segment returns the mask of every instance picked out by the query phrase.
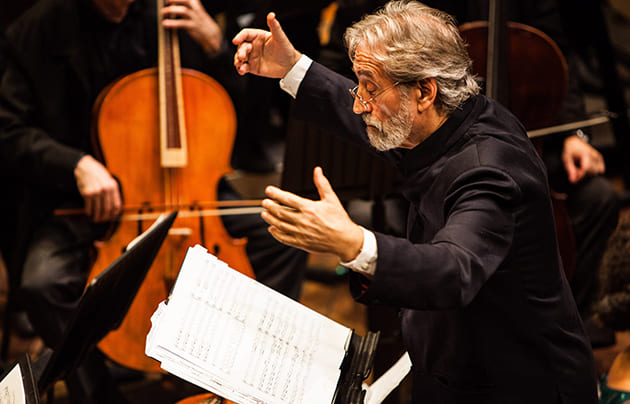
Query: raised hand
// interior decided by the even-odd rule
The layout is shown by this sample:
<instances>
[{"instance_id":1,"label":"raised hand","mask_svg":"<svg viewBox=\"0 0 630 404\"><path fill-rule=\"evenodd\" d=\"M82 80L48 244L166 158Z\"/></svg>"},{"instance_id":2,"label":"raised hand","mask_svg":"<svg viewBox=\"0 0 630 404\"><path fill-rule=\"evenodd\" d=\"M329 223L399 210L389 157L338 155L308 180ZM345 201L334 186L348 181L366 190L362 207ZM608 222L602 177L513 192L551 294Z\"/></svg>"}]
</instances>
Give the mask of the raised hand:
<instances>
[{"instance_id":1,"label":"raised hand","mask_svg":"<svg viewBox=\"0 0 630 404\"><path fill-rule=\"evenodd\" d=\"M270 224L269 231L278 241L311 252L336 254L342 261L351 261L358 255L363 244L363 230L350 219L320 167L315 167L314 172L314 181L320 197L318 201L306 199L272 186L267 187L266 192L268 199L263 200L263 207L267 210L262 213L262 218Z\"/></svg>"},{"instance_id":2,"label":"raised hand","mask_svg":"<svg viewBox=\"0 0 630 404\"><path fill-rule=\"evenodd\" d=\"M234 64L239 74L243 75L248 73L271 78L283 78L298 60L302 54L296 50L284 32L274 13L267 14L267 24L270 30L266 31L258 29L245 29L239 32L233 39L233 43L238 46L234 59Z\"/></svg>"}]
</instances>

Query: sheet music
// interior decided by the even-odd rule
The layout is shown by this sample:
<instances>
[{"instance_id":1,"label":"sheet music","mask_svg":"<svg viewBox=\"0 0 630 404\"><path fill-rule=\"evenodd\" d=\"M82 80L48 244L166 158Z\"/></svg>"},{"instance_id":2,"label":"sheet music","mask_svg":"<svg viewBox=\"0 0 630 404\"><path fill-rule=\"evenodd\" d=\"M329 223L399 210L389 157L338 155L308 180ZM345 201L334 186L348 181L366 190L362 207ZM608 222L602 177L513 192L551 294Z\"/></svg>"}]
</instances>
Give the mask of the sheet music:
<instances>
[{"instance_id":1,"label":"sheet music","mask_svg":"<svg viewBox=\"0 0 630 404\"><path fill-rule=\"evenodd\" d=\"M5 404L26 404L26 394L22 380L22 373L19 365L15 365L11 371L0 381L0 403Z\"/></svg>"},{"instance_id":2,"label":"sheet music","mask_svg":"<svg viewBox=\"0 0 630 404\"><path fill-rule=\"evenodd\" d=\"M152 318L152 328L147 338L146 354L162 362L163 369L238 403L331 403L340 373L340 366L345 354L346 343L352 331L289 298L235 271L200 246L189 249L167 305L162 303Z\"/></svg>"}]
</instances>

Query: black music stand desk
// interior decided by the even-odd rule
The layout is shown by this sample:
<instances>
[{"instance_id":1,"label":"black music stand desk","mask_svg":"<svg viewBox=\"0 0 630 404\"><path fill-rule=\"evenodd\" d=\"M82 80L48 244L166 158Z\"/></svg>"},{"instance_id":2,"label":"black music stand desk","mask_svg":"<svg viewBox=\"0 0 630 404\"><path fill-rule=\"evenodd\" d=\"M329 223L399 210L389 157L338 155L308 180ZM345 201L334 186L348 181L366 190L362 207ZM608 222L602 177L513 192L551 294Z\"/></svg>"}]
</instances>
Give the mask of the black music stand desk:
<instances>
[{"instance_id":1,"label":"black music stand desk","mask_svg":"<svg viewBox=\"0 0 630 404\"><path fill-rule=\"evenodd\" d=\"M40 392L45 390L56 381L63 378L80 364L86 354L104 337L111 331L119 327L127 312L173 223L177 215L176 210L153 225L137 239L107 268L93 279L85 290L60 346L54 347L52 354L40 374L34 374Z\"/></svg>"}]
</instances>

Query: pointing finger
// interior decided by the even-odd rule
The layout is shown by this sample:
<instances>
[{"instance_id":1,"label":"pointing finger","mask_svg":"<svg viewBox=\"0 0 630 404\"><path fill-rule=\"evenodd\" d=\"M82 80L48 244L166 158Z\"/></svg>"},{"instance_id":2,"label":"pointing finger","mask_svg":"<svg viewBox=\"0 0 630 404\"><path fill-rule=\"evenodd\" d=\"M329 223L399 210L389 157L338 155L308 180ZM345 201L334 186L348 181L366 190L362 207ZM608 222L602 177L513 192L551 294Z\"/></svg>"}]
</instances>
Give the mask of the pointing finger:
<instances>
[{"instance_id":1,"label":"pointing finger","mask_svg":"<svg viewBox=\"0 0 630 404\"><path fill-rule=\"evenodd\" d=\"M237 46L247 42L251 42L257 38L263 36L261 37L266 37L270 33L263 30L247 28L242 30L237 34L235 36L232 40L233 44Z\"/></svg>"}]
</instances>

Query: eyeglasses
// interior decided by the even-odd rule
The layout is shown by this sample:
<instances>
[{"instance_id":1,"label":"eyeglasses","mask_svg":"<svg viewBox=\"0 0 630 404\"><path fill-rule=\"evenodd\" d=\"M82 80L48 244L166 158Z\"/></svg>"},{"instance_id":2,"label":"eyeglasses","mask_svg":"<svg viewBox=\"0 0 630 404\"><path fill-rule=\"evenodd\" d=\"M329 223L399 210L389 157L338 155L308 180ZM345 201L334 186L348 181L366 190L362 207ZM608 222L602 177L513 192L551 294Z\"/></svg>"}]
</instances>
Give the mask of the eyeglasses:
<instances>
[{"instance_id":1,"label":"eyeglasses","mask_svg":"<svg viewBox=\"0 0 630 404\"><path fill-rule=\"evenodd\" d=\"M359 101L365 110L369 109L368 108L368 104L374 101L378 96L402 83L403 82L396 82L391 86L376 92L369 100L363 100L362 98L358 93L358 85L351 89L349 89L350 94L351 94L354 99Z\"/></svg>"}]
</instances>

